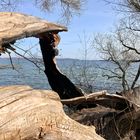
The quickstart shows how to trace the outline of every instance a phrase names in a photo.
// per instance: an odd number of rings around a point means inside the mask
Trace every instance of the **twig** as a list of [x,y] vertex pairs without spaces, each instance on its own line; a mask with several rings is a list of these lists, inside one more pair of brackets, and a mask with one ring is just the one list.
[[9,56],[11,65],[13,69],[14,71],[15,69],[14,65],[12,59],[12,58],[10,54],[10,52],[7,52]]
[[18,55],[31,62],[40,70],[43,71],[43,69],[42,69],[33,61],[23,55],[22,55],[14,50],[12,50],[14,53]]

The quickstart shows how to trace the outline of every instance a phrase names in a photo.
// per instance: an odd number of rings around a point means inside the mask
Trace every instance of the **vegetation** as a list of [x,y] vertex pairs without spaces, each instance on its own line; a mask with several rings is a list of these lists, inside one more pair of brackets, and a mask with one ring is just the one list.
[[[120,13],[121,17],[120,21],[119,21],[118,25],[115,26],[114,32],[106,34],[97,34],[93,40],[93,47],[100,52],[103,59],[111,62],[116,66],[115,69],[111,70],[106,67],[107,68],[100,68],[104,71],[108,71],[102,75],[110,79],[114,78],[121,82],[124,91],[132,89],[137,86],[139,86],[138,81],[140,74],[140,50],[139,46],[140,34],[139,23],[140,25],[140,1],[138,0],[125,0],[117,1],[105,0],[108,4],[112,4],[115,9]],[[133,73],[129,72],[135,62],[138,70]],[[131,81],[127,78],[127,77],[131,77]]]
[[[69,0],[71,1],[67,0],[33,0],[33,5],[39,8],[39,9],[45,11],[43,12],[48,12],[52,13],[57,11],[54,9],[59,9],[58,12],[60,16],[61,14],[61,19],[64,19],[61,21],[68,23],[69,23],[69,22],[74,15],[79,15],[83,5],[84,5],[85,1],[86,0]],[[25,1],[26,0],[1,0],[0,6],[0,10],[3,11],[15,11],[19,8],[16,7],[20,7]]]
[[[107,77],[109,79],[115,78],[117,80],[121,82],[122,87],[124,91],[132,89],[137,85],[136,83],[138,82],[139,74],[140,55],[136,52],[133,50],[129,50],[129,48],[133,48],[135,45],[135,49],[138,48],[139,40],[137,36],[134,33],[130,32],[124,32],[124,30],[118,29],[114,32],[115,33],[102,35],[100,34],[96,35],[93,42],[93,47],[95,47],[99,52],[104,60],[106,60],[110,62],[114,65],[115,68],[111,70],[107,66],[103,68],[100,67],[104,72],[103,76]],[[130,72],[136,63],[137,63],[137,71],[133,71],[133,73]],[[130,78],[131,76],[131,80]]]

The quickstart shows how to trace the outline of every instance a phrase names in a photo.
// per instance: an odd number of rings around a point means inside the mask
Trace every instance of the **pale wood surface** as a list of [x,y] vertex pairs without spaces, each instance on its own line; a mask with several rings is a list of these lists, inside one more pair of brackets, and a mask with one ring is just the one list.
[[90,127],[82,125],[75,121],[69,118],[64,112],[58,94],[52,91],[44,90],[35,90],[28,86],[7,86],[3,87],[0,87],[0,140],[40,140],[38,139],[47,140],[104,140],[100,136],[95,133],[95,127]]
[[63,26],[43,20],[39,18],[23,14],[10,12],[0,12],[0,48],[2,44],[5,44],[18,39],[34,36],[38,35],[38,34],[50,31],[67,31],[67,28]]

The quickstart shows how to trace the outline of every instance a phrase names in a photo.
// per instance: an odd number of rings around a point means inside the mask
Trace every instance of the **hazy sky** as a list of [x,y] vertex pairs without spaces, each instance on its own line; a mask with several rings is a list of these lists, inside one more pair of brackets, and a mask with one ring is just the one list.
[[[66,32],[60,33],[61,39],[61,41],[59,45],[60,52],[60,56],[58,57],[65,58],[77,58],[84,59],[84,48],[85,46],[89,48],[88,59],[99,59],[98,54],[91,47],[91,42],[92,36],[96,33],[100,32],[101,33],[109,32],[117,20],[117,16],[110,6],[105,4],[102,0],[87,0],[87,2],[85,6],[84,6],[80,16],[75,16],[71,21],[69,25],[67,25],[68,29],[68,32]],[[22,0],[25,1],[17,10],[20,12],[25,13],[32,15],[37,16],[41,18],[46,19],[49,21],[53,22],[57,22],[59,20],[60,16],[58,16],[57,11],[55,13],[55,8],[53,13],[52,14],[43,12],[32,4],[32,0]],[[30,41],[26,41],[26,46],[32,46],[33,44],[38,42],[37,38],[35,41],[34,39]],[[36,53],[37,48],[33,50],[33,53]]]

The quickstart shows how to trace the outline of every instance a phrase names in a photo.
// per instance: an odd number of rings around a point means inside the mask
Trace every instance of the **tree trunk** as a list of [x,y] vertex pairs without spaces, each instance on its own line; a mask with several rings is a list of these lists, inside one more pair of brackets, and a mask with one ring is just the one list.
[[35,90],[27,86],[10,86],[8,87],[0,87],[0,140],[104,140],[100,136],[95,133],[95,128],[82,125],[71,119],[67,116],[65,114],[62,108],[62,104],[61,104],[59,96],[55,92],[44,90]]
[[44,64],[45,66],[45,73],[48,79],[49,83],[53,90],[57,92],[59,95],[61,99],[68,99],[76,97],[83,96],[83,95],[82,91],[75,86],[65,75],[61,73],[57,67],[55,60],[56,50],[55,42],[55,38],[56,34],[52,33],[48,33],[48,34],[40,36],[40,45],[43,57]]

